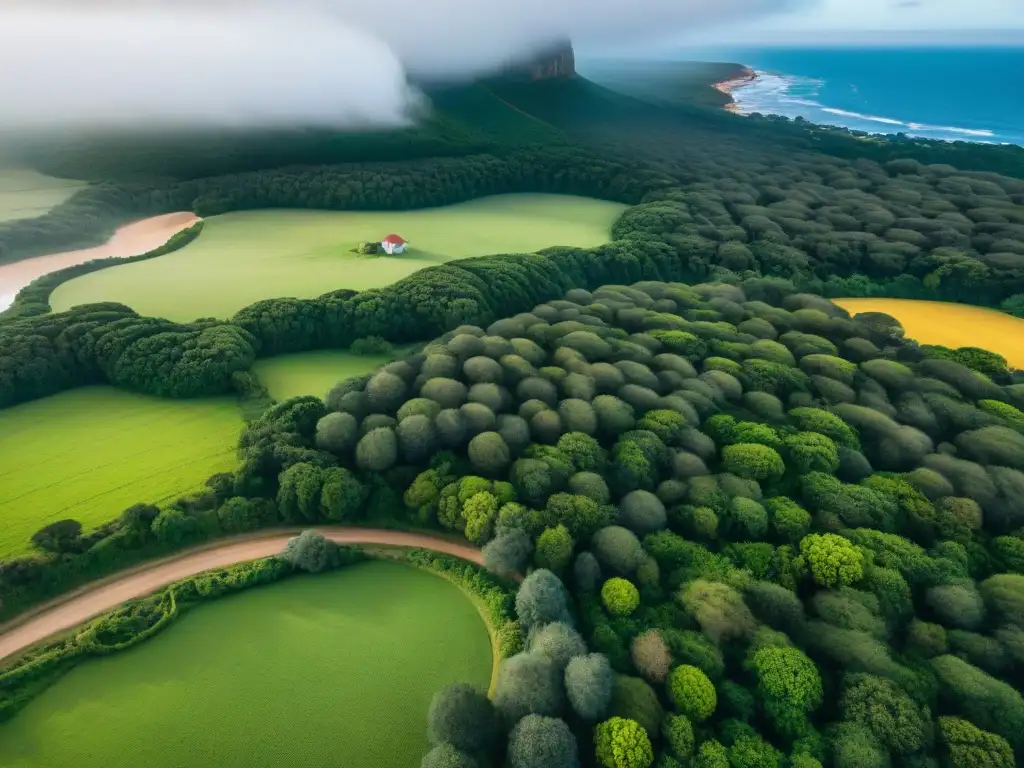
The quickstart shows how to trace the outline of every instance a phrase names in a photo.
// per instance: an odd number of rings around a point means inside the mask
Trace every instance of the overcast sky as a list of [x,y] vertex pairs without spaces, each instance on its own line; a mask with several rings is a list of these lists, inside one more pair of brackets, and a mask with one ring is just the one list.
[[742,23],[682,34],[682,39],[726,44],[785,42],[821,45],[855,42],[878,42],[900,44],[937,42],[960,43],[983,42],[1007,42],[1024,44],[1024,0],[818,0],[806,6],[786,12],[748,19]]
[[406,79],[427,76],[470,77],[486,74],[561,37],[571,37],[578,50],[606,53],[621,45],[641,52],[683,40],[723,44],[768,41],[781,35],[817,44],[839,41],[858,30],[882,30],[909,38],[913,30],[938,30],[962,40],[965,28],[1024,28],[1024,0],[0,0],[0,131],[31,133],[52,128],[194,125],[400,125],[423,103]]

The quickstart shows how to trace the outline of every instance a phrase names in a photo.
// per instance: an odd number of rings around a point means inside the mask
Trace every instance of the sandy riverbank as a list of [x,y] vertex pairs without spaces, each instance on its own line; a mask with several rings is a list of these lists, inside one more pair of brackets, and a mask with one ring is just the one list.
[[0,311],[9,307],[18,291],[33,280],[55,271],[95,259],[112,258],[126,258],[142,254],[161,246],[175,234],[191,226],[199,220],[192,212],[177,212],[140,220],[122,227],[104,244],[93,248],[50,254],[0,266]]
[[725,81],[716,83],[712,86],[720,92],[726,95],[729,99],[729,103],[724,106],[724,109],[731,112],[739,112],[740,108],[736,102],[733,95],[733,91],[738,88],[746,86],[755,81],[758,77],[758,73],[749,67],[743,67],[742,73],[738,76]]

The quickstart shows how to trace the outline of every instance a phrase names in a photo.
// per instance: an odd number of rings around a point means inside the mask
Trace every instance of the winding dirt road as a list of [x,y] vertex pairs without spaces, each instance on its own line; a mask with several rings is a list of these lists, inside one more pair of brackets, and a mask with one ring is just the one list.
[[0,311],[9,307],[18,291],[37,278],[61,269],[95,259],[108,258],[126,258],[142,254],[155,249],[164,244],[174,235],[198,222],[199,218],[190,212],[177,212],[149,218],[123,226],[105,243],[93,248],[49,254],[0,266]]
[[[103,581],[86,586],[0,626],[0,660],[21,651],[51,636],[79,625],[130,600],[148,595],[171,583],[208,570],[274,555],[284,548],[289,538],[298,534],[302,528],[237,538],[182,554],[166,560],[150,563]],[[324,527],[315,529],[329,539],[344,544],[365,544],[429,549],[459,557],[478,564],[483,562],[481,551],[467,544],[429,535],[381,529]]]

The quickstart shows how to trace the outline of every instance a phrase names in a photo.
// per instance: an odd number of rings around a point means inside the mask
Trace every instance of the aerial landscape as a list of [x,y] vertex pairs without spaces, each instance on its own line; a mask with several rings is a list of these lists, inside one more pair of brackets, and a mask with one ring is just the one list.
[[0,768],[1010,768],[1024,764],[1024,98],[1024,18],[1013,0],[862,0],[697,0],[543,4],[330,0],[18,1],[0,8],[0,604]]

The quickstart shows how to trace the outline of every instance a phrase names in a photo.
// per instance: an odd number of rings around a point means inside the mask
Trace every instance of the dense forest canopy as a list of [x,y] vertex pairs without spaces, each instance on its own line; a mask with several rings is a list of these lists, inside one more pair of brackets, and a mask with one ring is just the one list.
[[[891,766],[1012,766],[1021,750],[1024,595],[1024,393],[997,356],[978,350],[955,361],[906,339],[894,319],[874,313],[855,316],[778,278],[747,278],[735,284],[652,282],[579,289],[484,325],[464,324],[372,374],[338,383],[325,400],[305,396],[276,405],[248,425],[240,441],[240,467],[163,509],[138,504],[105,529],[85,534],[71,522],[41,530],[36,543],[48,553],[2,564],[0,594],[6,608],[143,552],[166,551],[207,537],[277,524],[362,523],[437,526],[483,546],[485,562],[497,575],[526,574],[500,638],[502,662],[493,699],[460,686],[440,691],[427,718],[432,750],[423,766],[494,764],[533,768],[685,766],[887,768]],[[26,695],[17,680],[9,695]]]
[[[1011,767],[1024,752],[1024,385],[998,354],[920,346],[887,314],[851,315],[819,295],[882,295],[957,300],[1024,313],[1024,167],[1019,149],[910,140],[883,141],[773,118],[741,118],[669,100],[630,98],[575,77],[537,82],[499,78],[434,93],[437,113],[418,130],[385,136],[310,133],[188,142],[70,145],[36,158],[51,172],[102,180],[39,219],[0,225],[0,262],[96,241],[129,218],[186,209],[204,216],[253,208],[398,209],[437,206],[503,191],[565,192],[630,203],[603,246],[470,258],[427,269],[386,288],[357,293],[332,285],[321,298],[261,300],[229,319],[174,323],[106,303],[50,314],[48,295],[59,282],[107,264],[87,264],[30,285],[0,321],[0,408],[97,381],[173,398],[236,391],[252,405],[235,472],[212,476],[203,489],[158,507],[139,503],[96,531],[64,519],[37,532],[32,556],[0,562],[0,616],[6,617],[87,580],[205,539],[282,524],[365,523],[439,528],[479,544],[496,581],[446,562],[442,568],[487,596],[503,659],[493,700],[461,685],[439,692],[429,714],[427,767],[452,766],[658,768],[854,768]],[[429,344],[372,374],[340,382],[329,394],[273,404],[249,370],[257,356],[348,345],[369,337]],[[0,712],[11,714],[42,687],[29,660],[20,672],[0,676]],[[130,636],[166,610],[165,595],[110,625]],[[308,535],[287,554],[294,568],[329,560],[330,547]],[[526,575],[513,603],[499,579]]]

